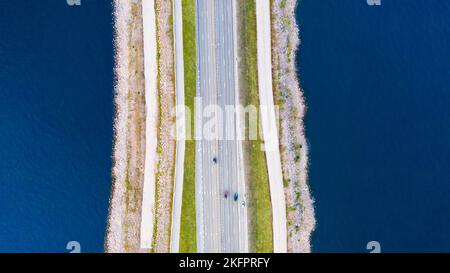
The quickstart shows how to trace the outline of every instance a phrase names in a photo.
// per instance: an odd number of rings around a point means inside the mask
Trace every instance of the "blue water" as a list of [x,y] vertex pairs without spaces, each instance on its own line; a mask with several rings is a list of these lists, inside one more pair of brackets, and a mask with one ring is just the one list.
[[302,43],[298,57],[301,82],[305,91],[308,107],[306,121],[307,135],[310,145],[310,183],[316,203],[317,228],[312,238],[313,252],[366,252],[366,242],[374,240],[379,241],[382,252],[420,252],[450,251],[450,0],[383,0],[380,7],[369,7],[364,0],[302,0],[297,12],[297,18],[301,28]]
[[64,0],[0,0],[0,252],[67,252],[66,243],[73,240],[80,242],[82,252],[98,252],[103,251],[111,178],[112,123],[113,111],[113,84],[112,9],[110,0],[82,0],[81,7],[69,7]]

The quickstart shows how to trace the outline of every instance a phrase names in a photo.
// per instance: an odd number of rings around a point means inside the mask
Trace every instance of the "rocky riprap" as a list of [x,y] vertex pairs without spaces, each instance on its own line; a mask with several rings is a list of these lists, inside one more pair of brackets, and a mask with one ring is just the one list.
[[272,40],[274,92],[275,105],[279,105],[280,115],[279,123],[280,145],[286,201],[288,241],[288,252],[311,252],[310,237],[315,225],[314,207],[308,184],[308,148],[306,140],[303,120],[306,110],[306,106],[303,91],[300,87],[295,63],[297,50],[300,42],[299,37],[299,30],[295,20],[296,0],[272,0]]

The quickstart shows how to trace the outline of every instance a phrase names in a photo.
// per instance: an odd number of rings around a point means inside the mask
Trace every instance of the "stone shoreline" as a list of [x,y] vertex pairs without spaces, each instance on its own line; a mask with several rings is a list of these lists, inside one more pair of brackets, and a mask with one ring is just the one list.
[[105,252],[145,252],[146,250],[140,248],[140,231],[145,151],[145,105],[142,27],[142,22],[141,18],[142,8],[140,0],[114,0],[115,56],[115,105],[113,167],[112,172],[113,182],[105,247]]
[[310,237],[315,227],[314,202],[311,195],[308,183],[308,147],[305,136],[304,119],[306,107],[303,91],[300,87],[296,65],[296,53],[300,44],[298,27],[295,18],[295,12],[297,5],[297,0],[272,0],[272,53],[275,104],[280,106],[280,122],[279,127],[281,156],[282,160],[287,212],[288,252],[311,252]]
[[175,125],[171,110],[175,108],[175,98],[173,62],[173,38],[171,18],[172,14],[172,1],[155,0],[157,26],[158,62],[158,112],[157,153],[154,157],[157,162],[156,185],[156,201],[152,249],[141,249],[141,218],[142,210],[146,145],[146,114],[142,6],[142,0],[114,0],[115,38],[115,105],[113,167],[112,171],[113,183],[108,220],[108,225],[105,243],[105,252],[168,252],[170,243],[170,229],[175,151],[175,141],[172,136]]

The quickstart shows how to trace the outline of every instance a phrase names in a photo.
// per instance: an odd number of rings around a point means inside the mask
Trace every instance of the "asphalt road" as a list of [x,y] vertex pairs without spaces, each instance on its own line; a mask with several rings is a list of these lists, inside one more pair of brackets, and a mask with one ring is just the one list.
[[156,174],[157,164],[155,155],[157,154],[157,120],[158,114],[157,79],[157,70],[158,68],[156,60],[157,45],[156,42],[156,17],[154,4],[154,0],[142,1],[144,50],[145,82],[146,116],[146,136],[145,165],[143,191],[140,234],[140,246],[144,249],[151,249],[153,241],[155,202],[156,180]]
[[[202,135],[202,139],[197,141],[196,173],[197,196],[196,204],[197,214],[197,239],[199,252],[248,252],[247,212],[247,208],[241,206],[241,202],[245,199],[245,190],[241,143],[235,136],[240,123],[233,114],[230,118],[220,117],[210,112],[211,116],[201,118],[202,126],[196,125],[197,134],[202,132],[202,128],[214,119],[217,126],[217,135]],[[198,71],[197,94],[202,100],[202,106],[197,108],[197,114],[207,114],[210,105],[218,105],[225,115],[226,106],[234,106],[237,102],[238,95],[237,76],[236,43],[236,17],[234,0],[196,0],[197,36],[197,67]],[[238,200],[234,201],[234,194],[238,194]],[[224,197],[224,192],[228,192],[228,198]]]
[[[177,117],[177,139],[176,158],[175,175],[174,188],[173,207],[171,233],[171,245],[170,250],[173,254],[179,252],[180,229],[181,219],[182,199],[184,170],[185,146],[186,133],[185,128],[185,117],[183,116]],[[173,0],[174,26],[175,63],[176,97],[176,104],[181,107],[185,104],[184,87],[184,70],[183,47],[183,34],[182,11],[182,0]]]
[[261,112],[261,122],[262,126],[266,157],[268,168],[269,181],[272,207],[272,219],[274,252],[283,253],[287,252],[286,208],[282,175],[281,159],[279,147],[278,131],[276,124],[276,117],[275,113],[272,84],[272,67],[271,44],[271,37],[270,0],[256,0],[256,6],[257,28],[257,48],[258,70],[258,85],[261,111],[263,108],[266,110]]

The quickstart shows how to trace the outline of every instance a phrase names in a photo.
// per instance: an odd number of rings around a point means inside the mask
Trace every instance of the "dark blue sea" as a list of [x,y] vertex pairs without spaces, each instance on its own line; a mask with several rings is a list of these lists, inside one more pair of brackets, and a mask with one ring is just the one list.
[[113,116],[113,37],[111,0],[81,0],[82,5],[77,7],[68,6],[65,0],[0,0],[0,252],[68,252],[65,247],[69,241],[79,241],[82,252],[102,252],[103,248],[111,183],[112,120]]
[[379,241],[382,252],[450,252],[450,0],[381,0],[381,6],[368,6],[365,0],[301,0],[297,12],[297,19],[301,27],[302,42],[298,56],[298,67],[308,106],[306,121],[307,136],[310,146],[310,183],[315,200],[317,227],[312,238],[313,252],[367,252],[366,247],[368,241]]

